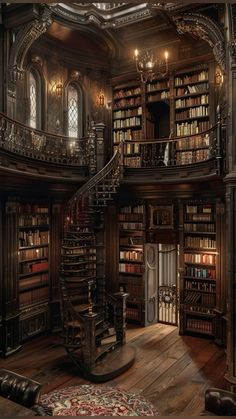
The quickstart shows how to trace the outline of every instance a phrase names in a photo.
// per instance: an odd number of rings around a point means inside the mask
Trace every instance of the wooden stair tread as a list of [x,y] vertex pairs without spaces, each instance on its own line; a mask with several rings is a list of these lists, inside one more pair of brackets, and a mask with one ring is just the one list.
[[96,365],[89,374],[88,378],[94,382],[103,382],[111,379],[119,375],[131,367],[134,362],[135,358],[135,350],[133,346],[130,345],[118,346],[114,351],[110,352],[100,361]]

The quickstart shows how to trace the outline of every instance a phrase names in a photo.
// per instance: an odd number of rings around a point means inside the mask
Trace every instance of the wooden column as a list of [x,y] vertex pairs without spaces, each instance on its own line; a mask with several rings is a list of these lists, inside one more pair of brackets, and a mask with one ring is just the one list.
[[18,203],[11,201],[6,203],[3,213],[3,271],[2,286],[3,310],[3,353],[5,357],[13,353],[20,348],[19,341],[19,295],[18,272]]
[[129,294],[121,291],[120,292],[113,294],[116,299],[115,323],[115,328],[117,341],[122,344],[126,344],[126,320],[125,322],[126,316],[126,300]]

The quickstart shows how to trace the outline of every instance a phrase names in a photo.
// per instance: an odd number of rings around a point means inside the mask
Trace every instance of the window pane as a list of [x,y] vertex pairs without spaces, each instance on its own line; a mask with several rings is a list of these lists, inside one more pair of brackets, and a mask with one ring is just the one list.
[[68,88],[68,136],[73,137],[78,137],[79,120],[78,99],[78,92],[77,88],[70,84]]
[[29,124],[32,128],[36,128],[37,109],[37,105],[36,86],[36,80],[33,74],[30,71],[29,78],[29,82],[30,100],[30,113]]

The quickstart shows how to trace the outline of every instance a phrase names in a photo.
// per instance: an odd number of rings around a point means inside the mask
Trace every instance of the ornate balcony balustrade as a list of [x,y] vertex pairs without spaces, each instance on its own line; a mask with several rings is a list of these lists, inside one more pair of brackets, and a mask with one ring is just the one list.
[[209,160],[214,160],[217,174],[222,173],[222,166],[225,150],[221,127],[218,123],[209,130],[197,134],[180,137],[158,139],[142,141],[128,140],[123,143],[123,163],[126,168],[168,167],[172,167],[190,165],[205,162]]
[[0,148],[7,151],[26,157],[57,164],[83,166],[88,165],[89,155],[88,144],[89,146],[89,137],[85,137],[80,139],[65,137],[49,133],[39,130],[33,129],[0,113]]

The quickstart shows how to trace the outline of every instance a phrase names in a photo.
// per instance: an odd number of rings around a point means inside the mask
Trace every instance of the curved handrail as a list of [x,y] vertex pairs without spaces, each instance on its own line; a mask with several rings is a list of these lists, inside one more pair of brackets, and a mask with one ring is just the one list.
[[201,132],[189,135],[167,138],[144,140],[128,140],[124,141],[124,166],[134,168],[141,167],[170,166],[180,166],[188,164],[194,164],[209,160],[216,158],[219,153],[219,149],[217,152],[217,143],[219,146],[218,135],[218,123],[209,129]]
[[75,193],[70,199],[67,204],[67,208],[69,208],[72,204],[83,196],[90,192],[98,183],[102,181],[105,177],[111,173],[111,171],[117,167],[119,163],[121,155],[120,149],[117,149],[113,156],[112,157],[106,165],[95,175],[90,179],[83,185]]
[[88,137],[80,138],[81,139],[58,135],[32,128],[1,113],[0,114],[0,148],[13,153],[37,160],[47,161],[52,163],[81,166],[87,166],[88,164],[87,150],[88,144]]

